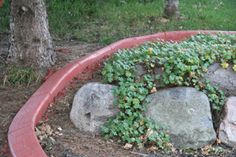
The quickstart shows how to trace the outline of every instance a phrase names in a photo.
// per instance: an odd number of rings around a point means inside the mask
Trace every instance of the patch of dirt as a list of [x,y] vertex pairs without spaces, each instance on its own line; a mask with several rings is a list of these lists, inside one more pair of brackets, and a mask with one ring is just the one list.
[[[12,120],[16,114],[19,110],[33,93],[34,91],[38,89],[39,85],[37,84],[26,87],[28,88],[23,87],[19,87],[3,86],[2,84],[2,80],[0,80],[0,135],[0,157],[10,157],[10,155],[7,140],[7,135],[8,129]],[[63,66],[69,62],[73,60],[81,57],[85,55],[101,48],[101,46],[97,44],[91,44],[78,42],[76,41],[64,42],[60,41],[62,42],[56,42],[55,50],[56,50],[58,58],[58,60],[56,64],[52,69],[57,69]],[[5,63],[4,58],[6,58],[6,53],[8,46],[8,44],[5,39],[7,39],[7,34],[0,34],[0,79],[3,77],[4,71],[6,66]],[[58,49],[61,49],[65,51],[58,51]]]
[[7,157],[9,156],[9,152],[7,142],[7,134],[9,126],[12,120],[17,112],[27,100],[27,99],[34,91],[39,86],[31,86],[27,89],[26,89],[23,87],[16,88],[6,87],[0,87],[0,156],[3,157]]
[[55,50],[57,52],[58,58],[56,65],[53,67],[60,67],[73,60],[78,59],[99,49],[103,47],[102,46],[98,44],[90,44],[76,41],[62,42],[64,41],[59,41],[56,43]]

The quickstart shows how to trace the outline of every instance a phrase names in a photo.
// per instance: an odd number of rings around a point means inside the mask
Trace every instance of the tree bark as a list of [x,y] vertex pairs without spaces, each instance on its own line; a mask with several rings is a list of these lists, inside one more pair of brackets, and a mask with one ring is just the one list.
[[48,28],[48,24],[46,8],[44,0],[11,0],[11,10],[10,29],[11,33],[10,42],[10,47],[9,51],[8,60],[15,62],[21,62],[24,64],[33,64],[37,69],[41,69],[43,70],[48,68],[52,66],[55,62],[56,56],[52,46],[52,40]]
[[166,0],[166,2],[164,12],[164,17],[169,18],[179,18],[179,0]]

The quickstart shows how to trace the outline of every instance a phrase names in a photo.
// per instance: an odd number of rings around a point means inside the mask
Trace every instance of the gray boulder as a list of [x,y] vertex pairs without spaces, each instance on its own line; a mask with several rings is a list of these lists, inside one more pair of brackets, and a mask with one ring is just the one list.
[[225,107],[225,112],[226,114],[223,120],[220,125],[219,132],[219,139],[224,143],[229,146],[236,148],[236,97],[229,97],[227,101]]
[[78,129],[82,131],[87,132],[94,134],[99,134],[101,126],[111,117],[115,116],[119,110],[112,104],[115,99],[112,93],[113,88],[115,88],[115,86],[97,83],[88,83],[79,89],[74,98],[71,111],[70,114],[70,118],[71,120]]
[[135,74],[136,78],[141,78],[142,76],[143,75],[147,73],[147,72],[143,65],[138,64],[136,65],[135,66],[135,71],[136,73]]
[[[142,77],[146,74],[150,74],[150,72],[148,72],[148,71],[145,67],[145,66],[141,64],[136,64],[134,70],[135,68],[135,78],[138,80],[142,78],[144,78]],[[154,79],[157,77],[155,76],[160,76],[163,74],[163,70],[162,67],[158,66],[155,66],[153,70],[153,73],[151,73],[151,77]],[[159,82],[156,82],[156,86],[157,88],[162,87],[163,87],[161,83],[162,82],[157,81]]]
[[210,105],[207,97],[204,93],[200,92],[193,88],[185,87],[179,87],[175,88],[165,89],[148,96],[147,101],[148,99],[147,109],[145,115],[153,120],[157,124],[164,127],[169,131],[172,142],[176,148],[200,148],[206,145],[211,144],[216,140],[216,134],[213,127],[212,118],[210,109]]
[[217,63],[215,63],[208,68],[208,72],[205,74],[204,78],[209,80],[212,84],[218,87],[226,93],[227,95],[236,96],[236,71],[235,73],[232,69],[232,65],[231,65],[226,69],[221,68],[221,66]]

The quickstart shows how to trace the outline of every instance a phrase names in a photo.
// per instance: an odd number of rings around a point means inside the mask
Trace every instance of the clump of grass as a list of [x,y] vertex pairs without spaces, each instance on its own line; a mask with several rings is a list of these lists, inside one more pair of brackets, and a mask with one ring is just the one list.
[[28,86],[32,84],[37,83],[39,80],[39,76],[33,68],[34,67],[28,66],[21,66],[11,65],[6,68],[6,71],[3,78],[3,82],[2,80],[4,87],[5,85],[14,86]]

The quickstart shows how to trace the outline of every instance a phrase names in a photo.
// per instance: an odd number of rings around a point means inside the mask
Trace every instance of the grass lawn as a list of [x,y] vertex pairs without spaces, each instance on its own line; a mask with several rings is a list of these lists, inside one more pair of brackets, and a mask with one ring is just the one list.
[[[164,4],[164,0],[46,0],[48,11],[50,30],[55,39],[65,39],[63,40],[75,39],[90,42],[98,42],[103,44],[107,44],[122,38],[133,36],[148,34],[156,32],[174,30],[187,30],[200,29],[223,30],[236,30],[236,0],[180,0],[180,10],[183,20],[172,20],[167,22],[161,18]],[[4,7],[0,9],[0,32],[5,32],[8,30],[9,8],[9,4],[5,3]]]

